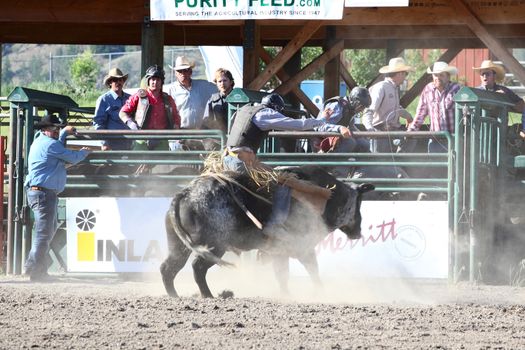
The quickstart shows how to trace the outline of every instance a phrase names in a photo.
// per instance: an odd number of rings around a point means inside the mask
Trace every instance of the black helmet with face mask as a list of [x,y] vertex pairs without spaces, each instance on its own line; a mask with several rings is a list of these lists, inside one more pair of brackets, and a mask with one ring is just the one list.
[[282,112],[285,108],[285,103],[283,99],[279,94],[275,93],[271,93],[271,94],[264,96],[261,100],[261,104],[273,109],[279,112]]
[[160,66],[156,65],[152,65],[154,66],[150,66],[146,71],[145,78],[148,83],[149,83],[149,79],[153,77],[157,77],[161,79],[162,83],[164,83],[165,77],[165,73],[163,69]]
[[347,97],[351,108],[354,110],[354,113],[358,113],[370,106],[371,102],[371,98],[368,89],[364,88],[365,87],[355,86],[350,92]]

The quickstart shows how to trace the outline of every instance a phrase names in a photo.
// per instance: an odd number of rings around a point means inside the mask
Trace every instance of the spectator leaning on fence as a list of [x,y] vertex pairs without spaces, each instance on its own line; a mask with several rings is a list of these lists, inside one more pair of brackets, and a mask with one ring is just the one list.
[[[129,130],[125,123],[119,118],[119,113],[130,95],[123,91],[123,87],[128,78],[128,74],[124,74],[119,68],[112,68],[104,78],[103,84],[110,89],[97,99],[93,124],[96,130]],[[103,151],[108,150],[130,150],[133,144],[131,140],[119,139],[108,139],[102,141],[101,148]]]
[[520,132],[520,137],[525,138],[525,101],[508,88],[497,83],[503,83],[505,76],[505,71],[503,67],[490,60],[486,60],[478,67],[473,67],[474,71],[479,71],[481,83],[477,88],[498,92],[506,94],[515,105],[513,107],[511,111],[522,114],[522,129]]
[[[121,119],[130,129],[134,130],[143,129],[149,130],[180,129],[180,118],[176,104],[172,97],[162,91],[165,76],[164,71],[159,65],[149,66],[146,72],[144,79],[147,84],[147,89],[140,89],[128,99],[126,103],[122,108],[119,115]],[[140,150],[167,150],[169,149],[167,140],[150,139],[145,141],[139,140],[135,142],[135,149]]]
[[[419,130],[427,115],[430,119],[430,131],[447,131],[453,136],[455,128],[455,110],[454,95],[461,89],[459,84],[450,80],[452,76],[457,75],[457,68],[449,65],[445,62],[438,61],[427,69],[427,73],[432,75],[433,81],[426,85],[421,94],[414,119],[408,128],[408,131],[415,131]],[[447,152],[447,146],[435,139],[430,139],[428,145],[428,153]]]
[[65,125],[54,115],[48,115],[43,117],[34,127],[41,130],[41,134],[35,138],[30,148],[28,159],[28,174],[25,182],[28,204],[34,214],[35,223],[34,227],[35,233],[31,248],[25,264],[25,273],[29,276],[31,281],[49,281],[53,280],[48,274],[48,253],[51,241],[57,229],[57,216],[58,194],[64,190],[66,182],[66,162],[75,164],[81,161],[91,152],[85,147],[77,151],[66,149],[65,144],[67,135],[75,134],[75,129],[71,126],[67,126],[61,130]]

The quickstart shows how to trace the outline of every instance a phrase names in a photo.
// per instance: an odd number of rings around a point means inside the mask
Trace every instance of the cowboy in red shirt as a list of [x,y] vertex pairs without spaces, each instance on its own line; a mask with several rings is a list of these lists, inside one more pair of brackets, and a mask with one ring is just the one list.
[[[172,97],[162,91],[162,87],[164,82],[165,77],[164,70],[157,65],[148,68],[146,72],[145,79],[147,83],[147,89],[139,89],[135,94],[130,97],[120,111],[119,116],[122,120],[131,130],[146,129],[153,129],[157,130],[170,129],[180,129],[180,116],[175,103]],[[154,140],[140,141],[136,142],[135,149],[164,150],[169,149],[167,140]]]

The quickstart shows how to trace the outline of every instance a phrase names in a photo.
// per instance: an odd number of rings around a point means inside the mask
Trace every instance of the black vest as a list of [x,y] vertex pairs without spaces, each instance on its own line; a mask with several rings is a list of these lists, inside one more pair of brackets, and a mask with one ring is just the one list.
[[347,127],[351,127],[354,126],[354,117],[355,113],[354,112],[350,106],[349,101],[344,97],[336,96],[338,97],[333,97],[325,101],[323,107],[326,108],[326,107],[329,103],[338,102],[339,104],[342,108],[342,113],[343,115],[338,124],[339,125]]
[[240,147],[242,146],[251,148],[256,153],[258,148],[262,145],[262,143],[267,136],[269,132],[259,129],[252,121],[253,117],[261,110],[268,107],[261,105],[254,106],[250,104],[242,107],[235,113],[230,133],[227,140],[227,147]]
[[221,95],[221,93],[214,93],[210,98],[207,106],[208,110],[208,120],[206,120],[206,127],[209,129],[219,129],[223,131],[223,132],[227,132],[228,122],[228,105],[225,99],[226,97]]

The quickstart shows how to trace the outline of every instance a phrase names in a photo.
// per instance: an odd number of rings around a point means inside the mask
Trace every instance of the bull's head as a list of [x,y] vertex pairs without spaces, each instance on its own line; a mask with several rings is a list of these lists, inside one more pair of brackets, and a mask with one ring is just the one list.
[[362,194],[375,189],[373,184],[361,184],[359,185],[343,185],[341,189],[333,195],[341,198],[335,198],[335,205],[331,205],[331,208],[336,210],[335,214],[332,218],[334,228],[338,228],[346,234],[351,239],[357,239],[361,237],[361,223],[362,219],[360,211],[361,201]]

